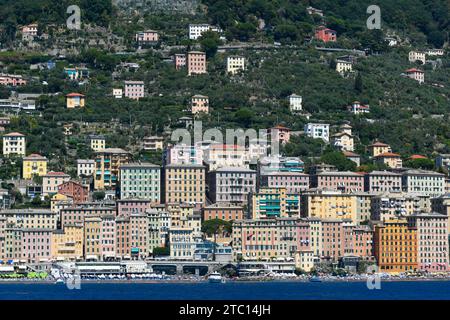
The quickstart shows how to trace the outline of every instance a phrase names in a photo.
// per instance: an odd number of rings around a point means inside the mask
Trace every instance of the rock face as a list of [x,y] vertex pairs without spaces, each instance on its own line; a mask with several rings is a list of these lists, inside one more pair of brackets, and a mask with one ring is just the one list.
[[190,14],[195,14],[199,6],[200,2],[199,0],[113,0],[113,4],[117,6],[122,9],[128,10],[133,9],[140,9],[146,11],[173,11],[181,13]]

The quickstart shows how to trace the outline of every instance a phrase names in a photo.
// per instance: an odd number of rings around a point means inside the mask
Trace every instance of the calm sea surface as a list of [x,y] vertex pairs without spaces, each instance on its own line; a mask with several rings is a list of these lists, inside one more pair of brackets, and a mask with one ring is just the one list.
[[65,285],[45,284],[10,284],[0,283],[0,300],[253,300],[345,300],[372,299],[390,300],[401,299],[412,300],[419,299],[442,300],[450,300],[450,281],[422,281],[418,282],[406,281],[404,282],[381,282],[381,290],[369,290],[364,282],[324,282],[320,283],[302,282],[238,282],[221,284],[203,283],[82,283],[80,290],[69,290]]

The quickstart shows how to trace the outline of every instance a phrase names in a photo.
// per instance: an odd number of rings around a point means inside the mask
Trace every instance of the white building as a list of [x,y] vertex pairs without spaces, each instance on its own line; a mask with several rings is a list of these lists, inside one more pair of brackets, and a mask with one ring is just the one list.
[[114,98],[119,99],[123,98],[123,90],[120,88],[114,88],[113,90],[113,94]]
[[233,75],[239,72],[240,71],[244,71],[245,69],[245,58],[240,56],[230,56],[228,57],[227,58],[227,72],[233,74]]
[[305,134],[309,137],[316,139],[322,139],[326,142],[329,142],[329,129],[330,125],[329,124],[309,123],[305,125],[304,130]]
[[337,60],[336,63],[336,71],[342,74],[353,71],[352,67],[352,63],[348,61],[341,60]]
[[425,75],[424,71],[423,71],[419,69],[414,68],[406,70],[406,76],[410,78],[419,82],[420,83],[424,83],[424,75]]
[[358,101],[356,101],[352,103],[352,105],[347,107],[348,111],[356,115],[367,113],[370,113],[370,106],[368,105],[363,105]]
[[25,135],[22,134],[17,132],[12,132],[14,133],[10,133],[3,136],[3,155],[6,156],[18,156],[22,157],[25,156],[26,152],[26,142]]
[[428,49],[426,53],[427,55],[432,56],[443,56],[445,52],[444,49]]
[[409,62],[412,62],[421,61],[423,65],[424,64],[426,63],[426,54],[422,52],[414,51],[410,51],[409,54]]
[[206,24],[189,24],[189,39],[194,40],[196,40],[201,37],[202,33],[208,31],[212,31],[220,33],[223,31],[220,28]]
[[402,174],[402,183],[404,191],[408,193],[413,193],[426,196],[434,197],[438,197],[445,194],[445,175],[437,172],[422,170],[408,170]]
[[302,96],[296,95],[297,94],[292,94],[288,97],[289,99],[289,103],[290,111],[293,113],[302,111]]
[[77,162],[77,176],[91,176],[94,174],[95,168],[95,160],[85,159],[78,159]]

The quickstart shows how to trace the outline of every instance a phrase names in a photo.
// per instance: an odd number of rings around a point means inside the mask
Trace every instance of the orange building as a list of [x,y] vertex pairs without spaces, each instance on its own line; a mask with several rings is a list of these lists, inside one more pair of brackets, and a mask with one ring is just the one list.
[[375,255],[380,272],[397,273],[416,270],[418,266],[417,257],[418,252],[417,245],[417,230],[415,227],[408,225],[407,220],[401,220],[393,219],[385,222],[381,225],[375,227],[374,241],[375,251]]
[[335,42],[337,39],[337,32],[324,26],[321,26],[317,28],[315,32],[315,39],[320,40],[321,40],[324,42]]

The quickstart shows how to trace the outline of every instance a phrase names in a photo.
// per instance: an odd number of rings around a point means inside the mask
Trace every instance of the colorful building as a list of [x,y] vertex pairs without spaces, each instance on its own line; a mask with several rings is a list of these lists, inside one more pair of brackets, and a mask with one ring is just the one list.
[[362,174],[348,171],[346,172],[342,171],[331,171],[329,172],[324,172],[311,175],[311,186],[314,188],[332,190],[336,190],[344,192],[360,192],[364,191],[364,177]]
[[400,273],[408,271],[414,271],[418,269],[418,265],[417,256],[418,252],[417,243],[417,231],[416,227],[410,226],[406,220],[389,220],[380,225],[375,226],[374,241],[374,247],[375,257],[379,268],[379,272],[396,273]]
[[287,194],[286,188],[261,188],[258,193],[253,193],[249,199],[249,209],[252,219],[270,218],[279,217],[283,218],[288,217],[300,217],[300,195],[296,194]]
[[145,85],[143,81],[125,81],[124,84],[124,96],[131,99],[138,100],[145,97]]
[[96,153],[95,161],[96,165],[94,187],[97,190],[108,189],[112,189],[116,187],[120,178],[120,174],[119,173],[120,167],[126,164],[130,161],[131,157],[130,153],[122,149],[118,148],[108,148],[97,152]]
[[39,176],[43,176],[47,174],[47,169],[48,159],[38,154],[32,154],[27,157],[23,157],[23,170],[22,175],[24,179],[32,179],[35,175]]
[[83,253],[84,243],[84,228],[83,224],[79,224],[75,225],[67,225],[62,229],[56,230],[52,232],[51,239],[51,255],[52,259],[59,261],[63,260],[66,261],[75,261],[83,258],[84,252]]
[[43,191],[42,195],[45,196],[51,196],[57,193],[58,193],[58,187],[62,184],[69,181],[70,179],[70,175],[66,174],[63,172],[48,172],[48,173],[42,176],[43,180]]
[[317,28],[315,32],[315,39],[320,40],[324,42],[336,42],[337,38],[337,32],[324,26],[321,26]]
[[166,166],[164,180],[165,184],[164,195],[165,195],[164,199],[165,203],[183,203],[192,204],[197,206],[201,206],[205,203],[206,197],[206,187],[205,182],[206,178],[205,167],[201,165],[189,164],[172,164]]
[[359,224],[357,212],[358,208],[357,203],[357,196],[354,194],[347,194],[334,191],[325,191],[317,190],[319,191],[304,192],[301,197],[301,213],[302,217],[316,218],[333,220],[340,219],[348,219]]
[[161,199],[161,167],[150,163],[130,163],[120,167],[120,191],[121,199],[134,198],[143,199],[147,199],[156,204],[160,203]]
[[193,51],[189,51],[187,55],[187,61],[188,75],[205,74],[207,73],[206,57],[206,53],[205,52]]
[[81,108],[85,107],[86,99],[85,95],[77,93],[69,93],[71,94],[66,95],[66,105],[67,109]]

